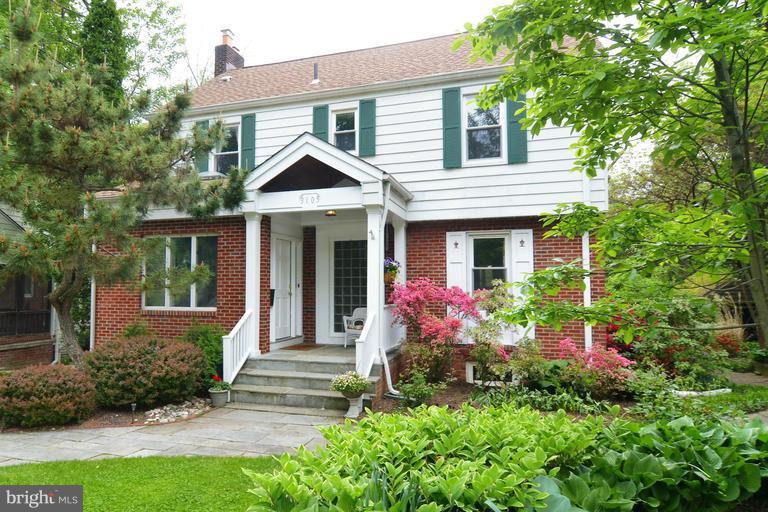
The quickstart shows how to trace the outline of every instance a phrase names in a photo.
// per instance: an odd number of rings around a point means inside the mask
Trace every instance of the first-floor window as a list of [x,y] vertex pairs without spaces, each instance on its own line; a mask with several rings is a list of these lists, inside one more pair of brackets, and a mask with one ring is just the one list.
[[509,244],[507,235],[479,235],[470,237],[471,290],[486,289],[491,289],[494,280],[509,281],[508,265],[507,248]]
[[200,236],[167,237],[164,244],[158,244],[152,253],[148,255],[145,264],[145,275],[150,275],[161,272],[171,275],[175,269],[192,271],[199,265],[206,265],[210,273],[210,278],[203,284],[192,283],[188,286],[180,287],[166,281],[165,286],[157,286],[146,289],[144,293],[144,306],[152,308],[216,308],[217,236]]

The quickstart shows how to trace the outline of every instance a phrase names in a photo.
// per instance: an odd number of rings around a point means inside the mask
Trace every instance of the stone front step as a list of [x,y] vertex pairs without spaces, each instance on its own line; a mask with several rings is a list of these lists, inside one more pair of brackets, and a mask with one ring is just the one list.
[[236,383],[232,386],[231,397],[233,402],[237,402],[318,409],[330,409],[342,411],[348,410],[349,402],[340,393],[328,390],[308,389],[280,386],[266,386]]
[[279,414],[288,414],[306,416],[312,416],[334,418],[343,418],[345,411],[332,409],[322,409],[286,406],[246,403],[247,402],[229,402],[225,407],[229,409],[235,409],[274,413]]
[[265,370],[284,371],[308,373],[322,373],[334,375],[354,370],[355,366],[355,362],[350,362],[342,358],[317,356],[316,358],[304,360],[288,356],[279,356],[271,354],[265,357],[261,357],[248,360],[244,366],[245,370]]
[[[262,386],[273,386],[320,390],[329,390],[331,381],[336,374],[329,373],[307,372],[267,369],[252,369],[244,368],[237,376],[235,383]],[[375,392],[376,379],[371,379],[368,390],[369,394]]]

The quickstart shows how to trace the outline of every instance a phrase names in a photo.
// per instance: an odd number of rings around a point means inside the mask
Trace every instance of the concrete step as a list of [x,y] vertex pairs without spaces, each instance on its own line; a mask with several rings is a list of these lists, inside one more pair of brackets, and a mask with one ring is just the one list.
[[[255,369],[244,368],[236,377],[235,384],[241,384],[267,386],[289,387],[294,388],[324,390],[329,390],[330,383],[336,374],[328,373],[291,371],[287,370]],[[375,387],[378,377],[372,380],[367,391],[371,393],[375,392]]]
[[229,402],[225,407],[231,409],[249,410],[253,411],[268,412],[280,414],[287,414],[307,416],[313,416],[333,418],[343,418],[345,411],[333,409],[322,409],[298,407],[272,405],[264,404],[258,404],[242,402]]
[[239,402],[272,405],[321,409],[331,409],[343,411],[348,410],[349,402],[341,393],[328,390],[308,389],[280,386],[265,386],[245,384],[236,384],[232,386],[231,398],[233,402]]
[[355,363],[342,358],[317,356],[313,358],[308,357],[299,359],[289,356],[279,356],[271,355],[252,359],[249,359],[244,366],[245,369],[269,370],[278,371],[289,371],[307,373],[323,373],[335,375],[356,369],[355,368]]

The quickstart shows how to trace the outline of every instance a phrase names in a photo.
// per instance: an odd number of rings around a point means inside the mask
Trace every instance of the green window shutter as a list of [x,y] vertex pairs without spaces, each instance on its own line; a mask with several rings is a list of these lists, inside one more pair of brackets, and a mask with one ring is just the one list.
[[241,117],[241,168],[248,171],[252,170],[255,166],[255,114],[246,114]]
[[512,101],[508,99],[506,103],[507,115],[507,140],[508,164],[526,163],[528,161],[527,148],[527,132],[521,127],[520,122],[525,113],[515,114],[515,112],[523,106],[525,98],[521,97],[518,101]]
[[370,156],[375,156],[376,152],[376,99],[366,99],[360,101],[359,108],[360,137],[359,150],[359,156],[363,157]]
[[329,110],[328,105],[319,105],[313,107],[313,134],[319,138],[327,142],[328,138]]
[[[208,152],[204,154],[197,154],[194,156],[195,166],[199,173],[203,173],[208,172],[209,164],[209,157]],[[199,134],[200,137],[205,137],[207,133],[209,126],[209,121],[207,120],[196,122],[194,128],[195,132]]]
[[443,140],[443,157],[444,169],[461,168],[461,93],[459,88],[449,88],[442,91]]

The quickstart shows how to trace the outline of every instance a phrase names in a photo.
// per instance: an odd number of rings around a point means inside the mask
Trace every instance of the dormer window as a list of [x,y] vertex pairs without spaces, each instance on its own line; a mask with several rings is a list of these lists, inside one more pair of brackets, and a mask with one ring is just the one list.
[[356,111],[344,111],[342,112],[334,112],[334,144],[340,149],[352,152],[356,150]]
[[215,172],[222,174],[227,174],[232,167],[239,167],[239,125],[228,125],[224,127],[224,137],[221,143],[215,149],[213,153],[214,167]]

